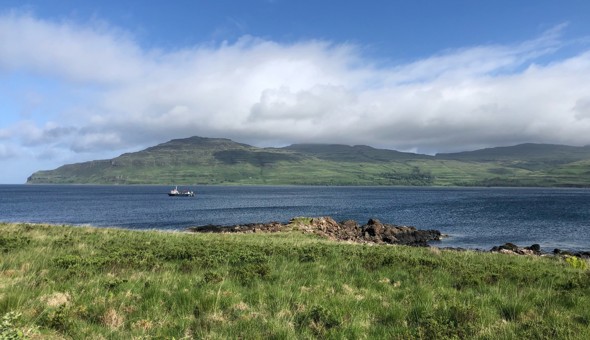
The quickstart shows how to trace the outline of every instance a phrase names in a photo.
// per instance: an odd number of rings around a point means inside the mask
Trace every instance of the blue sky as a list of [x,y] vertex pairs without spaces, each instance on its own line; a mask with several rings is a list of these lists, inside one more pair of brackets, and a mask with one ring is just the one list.
[[192,136],[225,137],[259,146],[278,146],[306,142],[358,144],[423,153],[447,152],[526,142],[590,145],[590,3],[586,1],[158,1],[52,1],[0,0],[0,163],[0,183],[23,183],[32,172],[80,161],[109,158],[173,139]]

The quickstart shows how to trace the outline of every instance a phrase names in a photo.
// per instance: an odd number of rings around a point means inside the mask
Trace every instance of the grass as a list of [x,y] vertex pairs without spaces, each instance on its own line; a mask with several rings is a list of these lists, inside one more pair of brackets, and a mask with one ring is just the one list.
[[184,339],[196,338],[213,339],[239,338],[258,339],[348,338],[436,339],[455,338],[483,339],[514,338],[561,339],[590,338],[590,275],[588,270],[557,258],[528,257],[398,246],[372,246],[332,242],[297,232],[269,234],[199,234],[134,231],[98,228],[20,224],[0,224],[0,317],[4,316],[0,336],[59,339],[65,338],[145,339],[149,338]]

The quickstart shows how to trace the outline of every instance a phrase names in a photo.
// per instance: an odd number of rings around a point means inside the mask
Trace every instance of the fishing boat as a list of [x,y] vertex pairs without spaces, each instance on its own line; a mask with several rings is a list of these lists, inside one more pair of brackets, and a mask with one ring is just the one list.
[[189,190],[185,190],[179,191],[177,185],[175,188],[171,190],[168,194],[168,196],[180,196],[191,197],[195,196],[194,191]]

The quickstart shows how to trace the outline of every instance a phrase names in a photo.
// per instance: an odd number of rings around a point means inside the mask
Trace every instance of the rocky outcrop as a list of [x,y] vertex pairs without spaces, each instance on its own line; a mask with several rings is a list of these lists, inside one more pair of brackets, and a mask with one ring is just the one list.
[[305,231],[317,234],[331,239],[364,243],[391,244],[398,244],[418,246],[427,246],[429,241],[440,240],[443,235],[437,230],[419,230],[414,227],[385,224],[376,219],[370,219],[367,224],[360,226],[356,221],[350,220],[339,223],[329,217],[311,218],[307,223],[297,219],[292,220],[291,224]]
[[[257,223],[229,226],[210,225],[188,228],[192,232],[228,233],[268,233],[290,231],[297,231],[314,234],[333,240],[371,244],[393,244],[417,246],[428,246],[428,242],[438,240],[445,236],[437,230],[419,230],[411,226],[401,226],[383,223],[376,219],[369,219],[367,223],[362,225],[353,220],[348,220],[341,222],[336,222],[332,217],[318,217],[314,218],[298,217],[285,224],[279,222]],[[549,255],[543,251],[538,243],[527,247],[520,247],[510,242],[491,248],[489,252],[517,255]],[[571,256],[590,259],[590,251],[572,252],[556,249],[552,253],[558,256]],[[442,248],[447,250],[460,251],[465,251],[468,249],[456,248]]]
[[493,252],[497,252],[507,254],[530,255],[541,255],[541,248],[539,244],[534,244],[528,247],[520,247],[512,243],[506,243],[503,245],[494,247],[489,251]]
[[[519,255],[527,255],[546,256],[551,254],[543,252],[539,244],[534,244],[528,247],[520,247],[512,243],[505,243],[504,245],[496,246],[490,249],[490,252],[494,252],[506,254]],[[581,251],[575,252],[564,250],[554,249],[552,253],[553,255],[561,257],[576,257],[584,259],[590,259],[590,251]]]
[[419,230],[414,227],[408,226],[400,226],[389,224],[384,224],[376,219],[370,219],[366,224],[361,226],[355,220],[349,220],[339,223],[330,217],[320,217],[316,218],[294,218],[287,224],[282,224],[278,222],[272,222],[264,224],[250,224],[231,226],[221,226],[209,225],[198,227],[189,228],[190,231],[197,232],[223,232],[230,233],[239,232],[243,233],[254,232],[276,232],[298,230],[303,232],[316,234],[333,240],[363,243],[388,244],[397,244],[417,246],[428,246],[428,241],[441,240],[442,234],[437,230]]

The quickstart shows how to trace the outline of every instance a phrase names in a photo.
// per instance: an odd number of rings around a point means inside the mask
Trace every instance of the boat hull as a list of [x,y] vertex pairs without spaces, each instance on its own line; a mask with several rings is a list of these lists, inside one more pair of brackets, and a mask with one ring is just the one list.
[[167,194],[169,195],[167,196],[172,196],[189,197],[193,197],[194,195],[194,191],[188,190],[184,190],[180,191],[178,190],[178,186],[177,186]]
[[193,197],[194,195],[194,193],[168,193],[168,196],[175,197]]

